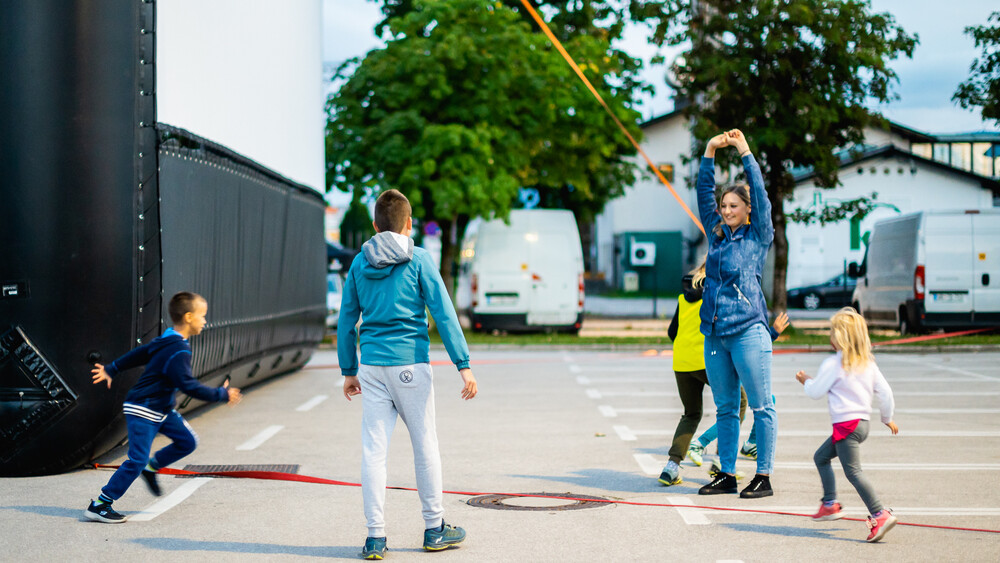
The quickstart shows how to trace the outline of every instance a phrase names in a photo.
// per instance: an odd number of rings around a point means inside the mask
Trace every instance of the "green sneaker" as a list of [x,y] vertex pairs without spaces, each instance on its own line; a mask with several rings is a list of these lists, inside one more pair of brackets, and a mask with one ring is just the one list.
[[750,459],[757,460],[757,445],[754,443],[748,440],[741,446],[740,450],[740,454]]
[[690,444],[687,456],[696,466],[702,466],[703,460],[703,456],[705,452],[705,448],[699,441],[695,441]]
[[[711,464],[708,472],[709,476],[713,478],[717,476],[721,471],[721,466],[719,460],[713,460]],[[737,481],[742,480],[744,473],[737,470],[734,475]]]
[[466,533],[463,528],[449,525],[442,522],[440,529],[425,529],[423,548],[428,551],[437,551],[446,549],[463,541],[466,537]]
[[669,486],[679,484],[683,482],[679,475],[679,465],[675,462],[671,460],[666,465],[660,475],[658,481],[665,486]]
[[373,537],[368,537],[365,542],[362,553],[362,557],[367,560],[383,560],[387,550],[386,543],[386,538],[382,537],[377,538]]

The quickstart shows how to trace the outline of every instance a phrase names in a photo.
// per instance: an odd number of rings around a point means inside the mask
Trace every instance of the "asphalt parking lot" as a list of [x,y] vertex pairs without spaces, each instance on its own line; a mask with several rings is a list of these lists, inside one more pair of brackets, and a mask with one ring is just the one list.
[[[795,561],[827,559],[869,561],[997,561],[1000,533],[944,528],[1000,529],[1000,353],[882,354],[877,358],[896,395],[898,437],[876,422],[862,450],[862,464],[886,505],[894,509],[901,522],[879,545],[864,542],[868,530],[862,521],[814,522],[800,515],[815,511],[821,491],[811,454],[830,431],[825,402],[807,399],[792,376],[796,370],[815,371],[825,354],[779,354],[774,357],[773,377],[779,425],[773,497],[746,501],[734,495],[699,497],[695,490],[709,480],[705,468],[682,464],[683,484],[664,488],[657,481],[680,410],[668,350],[654,357],[637,351],[543,350],[473,351],[473,367],[480,384],[480,397],[463,403],[457,373],[448,365],[435,366],[437,417],[444,469],[445,498],[446,520],[467,529],[469,537],[460,547],[439,553],[421,552],[422,522],[416,493],[399,489],[387,492],[388,561],[621,561],[641,558],[687,561]],[[82,469],[58,476],[0,479],[0,519],[3,529],[2,560],[66,561],[92,557],[154,561],[298,561],[324,558],[357,559],[366,533],[359,487],[240,479],[160,477],[165,495],[157,500],[139,482],[114,506],[131,518],[120,526],[83,521],[81,512],[110,476],[109,470]],[[341,395],[335,352],[319,351],[306,370],[252,387],[238,407],[215,406],[187,415],[200,438],[199,450],[177,464],[296,464],[299,474],[350,482],[360,480],[360,401],[347,402]],[[389,485],[414,487],[412,455],[404,425],[399,424],[389,457]],[[508,498],[499,502],[504,510],[469,505],[481,493],[544,493],[556,496],[588,495],[617,502],[572,509],[568,500]],[[837,468],[840,499],[849,517],[864,518],[864,506]],[[125,453],[120,448],[99,461],[118,464]],[[709,392],[703,429],[715,419]],[[741,458],[738,470],[752,475],[755,462]],[[434,351],[434,361],[446,360],[443,352]]]

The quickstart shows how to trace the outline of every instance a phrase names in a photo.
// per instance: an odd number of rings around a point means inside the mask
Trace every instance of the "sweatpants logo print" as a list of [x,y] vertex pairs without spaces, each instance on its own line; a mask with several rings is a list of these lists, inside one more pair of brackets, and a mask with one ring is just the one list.
[[401,382],[406,383],[410,383],[413,379],[413,374],[410,370],[405,370],[399,374],[399,378]]

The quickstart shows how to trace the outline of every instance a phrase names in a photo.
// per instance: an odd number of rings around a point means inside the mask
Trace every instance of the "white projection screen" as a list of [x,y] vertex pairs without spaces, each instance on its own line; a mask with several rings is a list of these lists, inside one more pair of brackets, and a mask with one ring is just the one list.
[[325,181],[324,129],[325,121],[322,79],[322,0],[156,0],[156,53],[157,121],[176,126],[223,145],[291,179],[322,192]]

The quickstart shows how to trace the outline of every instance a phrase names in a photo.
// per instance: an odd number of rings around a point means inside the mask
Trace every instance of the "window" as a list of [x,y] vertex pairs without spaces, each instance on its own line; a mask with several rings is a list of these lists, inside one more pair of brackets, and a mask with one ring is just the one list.
[[657,168],[667,181],[672,184],[674,181],[674,168],[673,164],[667,163],[663,163],[658,165],[657,164]]

